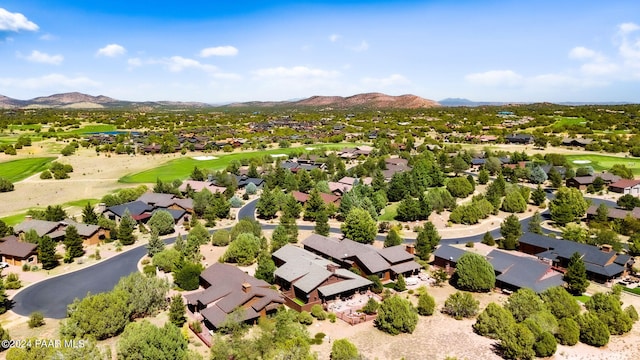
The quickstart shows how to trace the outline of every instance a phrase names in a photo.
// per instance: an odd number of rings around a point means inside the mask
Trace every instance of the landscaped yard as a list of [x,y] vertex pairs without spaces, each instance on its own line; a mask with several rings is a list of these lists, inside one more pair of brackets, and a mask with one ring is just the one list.
[[394,220],[396,215],[397,215],[397,210],[399,203],[394,203],[385,207],[382,211],[382,213],[378,218],[379,221],[392,221]]
[[190,157],[184,157],[170,161],[158,167],[122,177],[119,181],[126,183],[155,183],[159,178],[163,181],[172,181],[176,179],[182,180],[188,178],[195,166],[201,169],[216,171],[225,169],[233,160],[247,159],[261,157],[265,155],[289,154],[295,151],[303,150],[308,147],[316,149],[341,149],[347,147],[358,146],[355,144],[313,144],[292,148],[281,148],[249,152],[224,153],[222,154],[216,153],[214,159],[204,160],[197,160]]
[[[73,209],[68,209],[74,207],[78,209],[78,211],[83,208],[86,204],[88,202],[93,206],[101,200],[97,199],[80,199],[82,200],[71,201],[60,205],[69,214],[73,215]],[[8,225],[12,226],[16,225],[20,223],[26,218],[27,212],[25,211],[9,216],[0,219]],[[42,207],[34,207],[33,210],[41,209],[45,209]]]
[[597,171],[607,170],[616,164],[620,164],[624,165],[632,170],[635,175],[640,175],[640,158],[630,158],[614,156],[585,154],[586,155],[565,155],[568,161],[575,167],[590,166]]
[[586,119],[578,117],[555,117],[556,120],[552,127],[572,126],[579,125],[583,125],[586,123]]
[[34,174],[43,170],[47,167],[47,164],[55,159],[54,157],[41,157],[39,158],[33,158],[14,160],[0,163],[0,176],[7,179],[12,182],[16,182],[24,179]]

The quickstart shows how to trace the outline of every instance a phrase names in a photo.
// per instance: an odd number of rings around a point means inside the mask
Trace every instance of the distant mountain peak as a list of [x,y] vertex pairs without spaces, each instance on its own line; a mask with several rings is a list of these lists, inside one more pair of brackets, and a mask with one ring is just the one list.
[[427,108],[440,106],[437,102],[410,94],[397,96],[388,95],[374,92],[368,93],[358,94],[346,97],[338,96],[323,96],[317,95],[304,99],[295,101],[275,102],[253,102],[235,103],[228,106],[237,107],[248,106],[255,107],[273,107],[277,106],[298,107],[322,107],[343,108],[364,107],[377,109],[390,108],[404,108],[408,109]]

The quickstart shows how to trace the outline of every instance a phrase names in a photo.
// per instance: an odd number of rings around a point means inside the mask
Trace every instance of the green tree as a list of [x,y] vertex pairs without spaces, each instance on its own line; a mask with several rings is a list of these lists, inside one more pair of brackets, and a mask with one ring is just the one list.
[[585,214],[588,207],[588,203],[578,189],[574,188],[561,187],[558,190],[554,199],[549,203],[551,219],[559,225],[563,226],[570,222],[574,222],[580,220]]
[[494,339],[500,339],[508,335],[511,328],[515,325],[515,321],[512,315],[508,310],[493,302],[490,302],[487,306],[478,316],[476,322],[473,326],[474,331],[480,335]]
[[360,243],[371,244],[374,240],[377,233],[377,227],[376,222],[366,210],[359,208],[353,208],[349,213],[341,226],[341,229],[345,237]]
[[269,283],[273,283],[275,279],[274,277],[274,273],[277,268],[272,258],[268,252],[262,252],[258,258],[258,262],[257,267],[255,271],[255,278],[263,280]]
[[456,177],[448,180],[446,187],[449,192],[453,197],[460,198],[464,198],[473,192],[473,187],[465,177]]
[[192,171],[190,177],[192,180],[197,181],[203,181],[207,178],[206,177],[205,173],[196,166],[195,166]]
[[279,208],[275,194],[275,190],[271,190],[267,188],[264,188],[260,197],[256,205],[256,211],[259,217],[263,219],[273,219],[276,215]]
[[90,202],[87,202],[82,211],[82,214],[83,222],[87,224],[97,225],[98,223],[98,216],[94,210],[94,209]]
[[333,342],[330,356],[331,360],[360,360],[361,357],[356,346],[346,339],[338,339]]
[[244,233],[238,236],[229,246],[223,257],[225,262],[237,263],[240,266],[247,266],[254,263],[261,250],[261,239],[252,234]]
[[180,329],[168,323],[160,328],[145,320],[141,322],[134,322],[126,326],[117,345],[117,358],[123,360],[152,359],[165,360],[188,359],[187,347],[188,343],[184,336],[181,334]]
[[400,245],[404,242],[400,235],[396,227],[392,227],[386,237],[384,243],[384,247],[390,247]]
[[442,311],[458,320],[465,318],[470,318],[476,315],[478,311],[479,307],[479,301],[474,299],[471,293],[458,291],[450,295],[446,300]]
[[212,241],[212,245],[217,246],[226,246],[229,244],[230,240],[230,234],[228,230],[224,229],[219,229],[221,230],[217,230],[212,234],[211,241]]
[[198,263],[184,262],[181,268],[177,269],[174,274],[174,281],[177,286],[182,289],[187,291],[194,290],[198,289],[199,285],[199,277],[203,269],[202,265]]
[[523,234],[522,230],[521,225],[517,216],[513,214],[507,217],[502,223],[500,227],[500,232],[503,238],[502,243],[503,247],[508,250],[514,250],[517,248],[519,239]]
[[610,335],[607,325],[602,322],[597,315],[591,312],[587,312],[577,317],[577,322],[580,329],[580,341],[588,345],[599,347],[606,345],[609,341]]
[[486,292],[492,290],[495,286],[495,273],[493,267],[483,256],[469,252],[462,255],[459,259],[456,265],[456,286],[460,289],[479,292]]
[[169,234],[174,232],[175,221],[172,215],[168,211],[164,210],[158,210],[153,213],[147,224],[151,229],[157,231],[159,235],[164,235]]
[[478,183],[482,185],[484,185],[488,183],[489,179],[489,172],[485,169],[484,168],[480,170],[478,174]]
[[608,328],[610,334],[615,335],[620,335],[629,332],[633,326],[633,321],[627,312],[623,311],[619,297],[619,296],[612,293],[597,293],[589,298],[589,300],[584,304],[588,311],[594,313]]
[[494,246],[495,244],[495,240],[491,234],[491,233],[487,231],[483,236],[482,240],[481,242],[486,245],[490,246]]
[[574,318],[579,314],[581,309],[580,306],[576,300],[564,287],[556,286],[557,287],[552,287],[544,291],[541,296],[546,308],[558,319],[570,318]]
[[84,254],[83,241],[78,232],[76,226],[68,226],[65,231],[65,237],[63,242],[65,246],[66,254],[65,258],[71,261],[75,258],[80,257]]
[[163,241],[159,238],[157,231],[153,230],[152,229],[150,239],[146,247],[147,249],[147,253],[149,257],[152,257],[159,253],[165,249],[165,245]]
[[396,282],[394,286],[394,290],[398,292],[401,292],[406,291],[406,283],[403,275],[401,274],[399,274],[396,280]]
[[52,269],[59,265],[59,262],[56,256],[56,245],[54,241],[50,237],[45,235],[39,240],[38,251],[38,259],[42,264],[42,268],[46,270]]
[[580,336],[580,330],[579,326],[573,318],[566,317],[558,320],[558,330],[556,334],[556,338],[560,344],[572,346],[578,343]]
[[240,219],[238,223],[233,227],[230,233],[230,239],[233,243],[240,234],[247,233],[253,234],[254,236],[259,237],[262,235],[262,228],[260,223],[255,220],[246,217],[241,219]]
[[127,301],[128,309],[127,313],[133,318],[138,318],[151,315],[165,309],[166,303],[166,297],[169,290],[169,285],[166,280],[155,277],[149,277],[139,272],[134,272],[131,275],[121,278],[114,288],[114,291],[120,291],[128,295]]
[[309,197],[305,205],[305,209],[303,219],[307,221],[315,221],[318,214],[326,209],[325,204],[321,197],[319,192],[315,188],[311,192]]
[[127,208],[120,222],[117,233],[117,237],[119,241],[120,241],[122,245],[132,245],[136,241],[136,237],[133,233],[135,229],[136,225],[136,221],[132,218]]
[[520,323],[532,315],[545,309],[545,306],[541,298],[532,290],[528,288],[521,288],[509,297],[504,308],[510,311],[516,321]]
[[316,223],[314,228],[314,232],[319,235],[328,236],[330,232],[330,227],[328,221],[328,215],[326,210],[319,212],[316,217]]
[[539,206],[543,204],[546,200],[546,193],[539,184],[534,191],[531,194],[531,199],[534,205]]
[[420,259],[424,261],[428,261],[432,252],[439,243],[441,239],[436,227],[430,222],[426,222],[418,231],[416,242],[416,254]]
[[91,337],[97,340],[103,340],[119,334],[129,322],[129,308],[127,303],[129,296],[127,293],[120,291],[112,291],[110,292],[90,295],[80,300],[76,299],[67,309],[68,318],[62,322],[60,333],[63,338],[79,338],[84,339]]
[[581,295],[588,288],[589,282],[587,278],[586,269],[584,262],[580,254],[576,252],[571,257],[569,260],[568,266],[563,279],[567,284],[567,288],[569,292],[577,295]]
[[285,227],[281,225],[277,225],[272,234],[270,245],[271,245],[271,251],[274,252],[281,248],[289,243],[289,237],[287,231]]
[[424,316],[430,316],[434,314],[436,304],[435,303],[435,299],[430,295],[426,291],[422,291],[418,297],[418,301],[416,309],[419,315]]
[[176,293],[171,299],[171,303],[169,309],[169,321],[180,329],[186,321],[185,312],[185,306],[182,295]]
[[166,249],[154,255],[152,260],[152,264],[157,267],[161,270],[165,272],[172,272],[176,271],[183,260],[183,256],[181,252],[174,248]]
[[541,235],[543,234],[541,223],[542,223],[542,217],[539,211],[536,211],[532,217],[530,218],[528,226],[528,230],[529,232]]
[[394,295],[383,300],[378,311],[378,315],[374,322],[379,329],[392,335],[396,335],[400,333],[412,333],[417,325],[418,319],[418,315],[411,302],[396,295]]
[[525,201],[520,192],[516,190],[512,190],[507,193],[502,204],[502,210],[506,212],[513,213],[521,213],[525,211],[527,205]]
[[547,175],[542,168],[538,165],[533,165],[535,166],[532,166],[529,173],[529,177],[528,177],[530,182],[536,184],[540,184],[544,183],[547,179]]
[[535,354],[533,347],[536,341],[535,335],[523,324],[517,324],[512,326],[509,334],[504,336],[501,340],[500,345],[503,351],[503,356],[508,359],[532,359]]
[[61,205],[57,205],[53,206],[50,205],[45,209],[44,220],[55,222],[61,221],[67,218],[69,216],[68,215],[64,210]]

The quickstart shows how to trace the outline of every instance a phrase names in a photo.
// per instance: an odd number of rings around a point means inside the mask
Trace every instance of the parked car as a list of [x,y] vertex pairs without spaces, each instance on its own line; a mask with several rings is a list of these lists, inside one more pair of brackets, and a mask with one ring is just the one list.
[[3,269],[9,267],[9,264],[6,262],[0,262],[0,269]]

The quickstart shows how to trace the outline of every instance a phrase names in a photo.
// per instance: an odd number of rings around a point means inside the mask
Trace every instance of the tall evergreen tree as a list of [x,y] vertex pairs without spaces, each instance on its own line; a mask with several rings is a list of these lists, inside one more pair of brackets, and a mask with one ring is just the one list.
[[586,269],[584,262],[580,254],[576,252],[570,257],[567,269],[564,275],[564,280],[567,284],[567,288],[569,292],[577,295],[581,295],[588,288],[589,282],[587,278]]
[[128,210],[126,210],[120,222],[118,229],[118,239],[122,245],[130,245],[134,243],[136,239],[136,237],[133,233],[135,229],[136,222],[131,216]]
[[402,244],[403,240],[400,235],[397,229],[398,228],[392,227],[386,237],[384,243],[384,247],[390,247],[400,245]]
[[54,268],[58,266],[59,262],[55,254],[56,249],[56,245],[54,241],[49,237],[45,235],[40,239],[38,247],[38,258],[41,263],[44,270],[49,270]]
[[328,236],[330,232],[330,227],[328,221],[328,215],[326,210],[318,213],[316,217],[316,223],[314,228],[314,232],[319,235]]
[[546,198],[546,194],[545,192],[539,184],[531,194],[531,199],[533,203],[537,206],[539,206],[545,202]]
[[263,251],[258,258],[258,262],[254,277],[255,276],[258,279],[260,279],[272,284],[274,281],[274,273],[276,269],[277,269],[273,260],[268,252]]
[[176,326],[180,328],[186,322],[185,313],[185,305],[181,294],[175,294],[171,299],[171,303],[169,309],[169,321]]
[[519,238],[522,236],[523,232],[518,217],[512,214],[506,218],[503,222],[500,227],[500,232],[503,237],[502,244],[504,249],[511,250],[515,250],[517,247]]
[[313,189],[305,205],[305,211],[303,216],[304,220],[311,221],[315,221],[318,214],[326,209],[326,206],[319,193],[316,189]]
[[278,206],[276,197],[273,191],[265,187],[256,205],[256,210],[259,217],[265,219],[272,219],[276,216],[279,206]]
[[542,217],[539,211],[536,211],[532,217],[530,218],[528,226],[528,230],[529,232],[542,235],[543,234],[542,229],[541,222],[542,224]]
[[82,213],[83,222],[87,224],[97,225],[98,223],[98,216],[95,212],[93,207],[90,202],[86,202],[88,203],[84,206]]
[[418,235],[416,241],[416,255],[424,261],[428,261],[430,256],[432,252],[439,243],[441,239],[436,227],[430,222],[426,222],[422,228],[418,231]]
[[78,232],[76,226],[67,226],[65,233],[65,237],[63,242],[66,250],[66,254],[65,259],[69,259],[71,261],[75,258],[82,256],[84,253],[83,245],[83,241]]
[[147,248],[147,252],[149,257],[153,257],[156,254],[164,250],[165,246],[164,242],[160,239],[157,231],[153,230],[152,230],[150,239],[146,248]]

